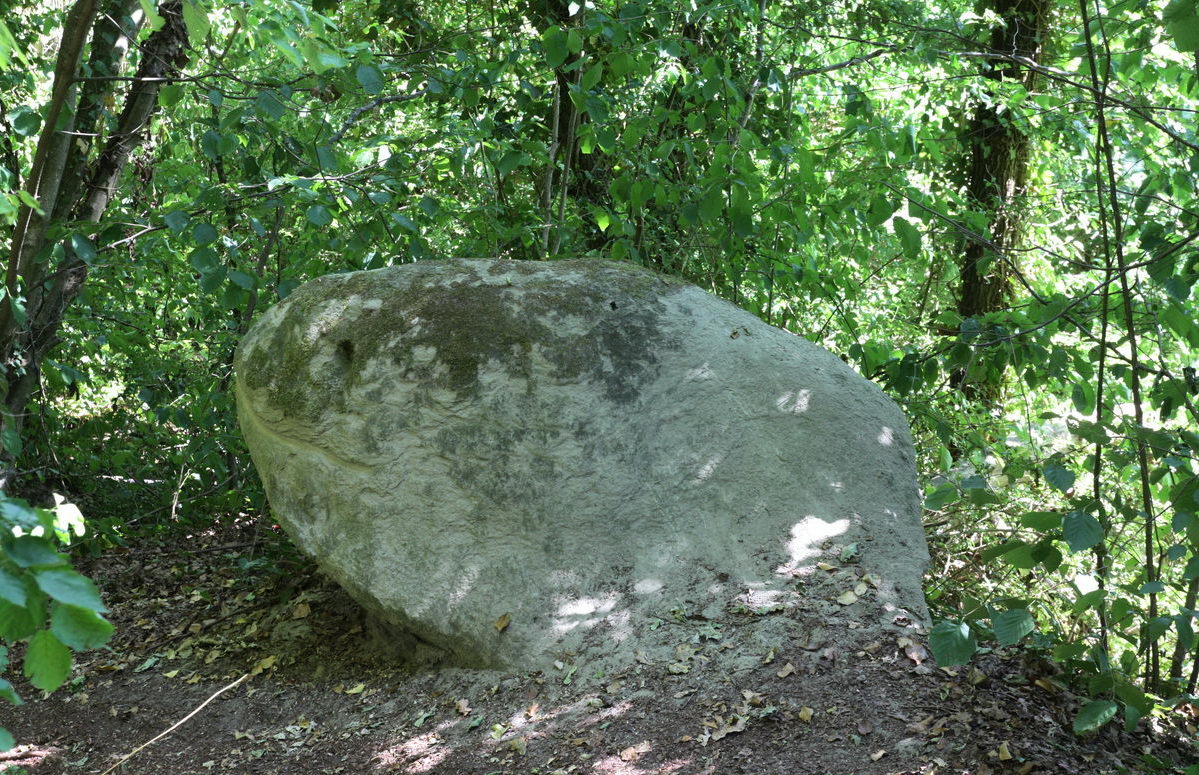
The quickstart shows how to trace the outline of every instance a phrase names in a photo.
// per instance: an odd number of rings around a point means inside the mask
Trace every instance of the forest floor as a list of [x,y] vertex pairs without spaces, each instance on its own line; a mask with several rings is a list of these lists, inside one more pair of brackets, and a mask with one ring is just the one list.
[[[0,772],[59,773],[329,775],[372,773],[591,775],[714,775],[733,773],[805,775],[1122,773],[1176,772],[1196,762],[1197,709],[1189,706],[1125,732],[1116,724],[1081,739],[1070,730],[1081,702],[1047,661],[1026,650],[991,651],[966,668],[938,669],[918,637],[885,635],[834,616],[788,645],[760,655],[752,668],[728,671],[715,652],[738,647],[735,639],[693,622],[678,622],[679,660],[667,664],[634,662],[619,675],[581,676],[570,670],[520,674],[457,670],[411,674],[388,665],[373,631],[356,605],[272,534],[264,547],[246,528],[103,555],[80,566],[100,584],[118,632],[109,648],[83,655],[68,686],[49,696],[19,685],[27,705],[0,708],[0,721],[23,745],[0,757]],[[259,555],[275,559],[245,563],[252,546]],[[187,717],[184,722],[148,746],[142,746]]]

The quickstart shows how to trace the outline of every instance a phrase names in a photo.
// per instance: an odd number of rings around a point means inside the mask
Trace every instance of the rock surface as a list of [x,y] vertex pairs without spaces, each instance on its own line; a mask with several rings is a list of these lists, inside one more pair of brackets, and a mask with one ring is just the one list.
[[[927,560],[908,424],[895,404],[833,354],[700,290],[631,265],[596,261],[529,262],[458,260],[328,276],[306,284],[260,318],[238,349],[236,390],[241,426],[276,516],[299,546],[387,627],[388,637],[413,661],[529,668],[561,663],[596,666],[642,658],[669,640],[655,636],[663,622],[698,616],[713,621],[774,611],[804,583],[836,610],[852,611],[856,597],[874,597],[889,617],[927,618],[920,582]],[[856,590],[822,587],[819,564],[858,565]],[[763,640],[788,637],[784,625],[763,627]]]

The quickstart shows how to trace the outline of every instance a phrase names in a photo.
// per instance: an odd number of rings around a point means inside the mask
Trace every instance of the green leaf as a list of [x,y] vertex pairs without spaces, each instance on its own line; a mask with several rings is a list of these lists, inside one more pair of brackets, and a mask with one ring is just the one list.
[[[1079,437],[1096,444],[1106,444],[1110,439],[1104,426],[1085,420],[1077,420],[1072,418],[1067,421],[1067,426],[1071,433]],[[1093,398],[1087,397],[1087,401],[1093,401]]]
[[326,206],[315,204],[307,210],[306,217],[311,223],[319,228],[325,227],[331,224],[333,219],[332,215]]
[[719,187],[715,187],[709,191],[699,203],[699,215],[703,221],[713,221],[719,219],[723,212],[725,204],[723,194]]
[[57,568],[46,570],[35,570],[34,574],[37,585],[50,597],[59,602],[82,607],[98,612],[106,611],[95,585],[83,575],[69,568]]
[[211,244],[217,240],[218,234],[214,227],[210,224],[206,223],[197,223],[193,229],[192,235],[196,245],[202,247]]
[[603,72],[603,68],[602,64],[596,64],[588,69],[584,74],[581,81],[581,85],[584,90],[590,90],[596,87],[602,79]]
[[[0,699],[3,699],[13,705],[21,705],[23,702],[9,681],[0,677]],[[5,749],[0,744],[0,752]],[[7,660],[5,660],[5,669],[7,669]]]
[[183,16],[191,48],[199,52],[201,49],[210,29],[210,24],[206,10],[202,8],[193,0],[186,0],[183,4]]
[[256,284],[255,278],[247,273],[237,270],[229,271],[228,279],[235,285],[246,290],[253,290]]
[[1055,512],[1047,512],[1037,511],[1027,513],[1021,517],[1021,523],[1025,526],[1041,532],[1049,532],[1060,528],[1062,523],[1062,515]]
[[97,250],[95,244],[87,236],[77,233],[70,236],[70,244],[77,257],[86,264],[91,264],[95,259],[97,255]]
[[1073,731],[1079,735],[1094,731],[1107,724],[1117,714],[1118,708],[1117,703],[1107,700],[1093,700],[1085,705],[1080,711],[1073,723]]
[[551,69],[555,69],[563,65],[569,54],[568,37],[565,31],[560,27],[555,25],[549,28],[542,34],[541,41],[546,61]]
[[223,266],[218,266],[209,271],[201,273],[198,284],[201,290],[207,293],[212,293],[224,287],[227,274],[227,269]]
[[940,486],[926,496],[923,507],[927,510],[938,510],[959,500],[960,495],[956,487],[952,484],[947,483]]
[[523,164],[527,164],[530,160],[526,154],[516,151],[508,151],[496,164],[496,169],[499,175],[506,176],[515,169]]
[[944,667],[966,664],[977,650],[977,645],[975,637],[967,623],[956,623],[949,621],[943,621],[935,625],[929,635],[930,648],[938,664]]
[[1078,598],[1073,605],[1073,612],[1080,613],[1090,608],[1100,606],[1106,598],[1107,594],[1105,590],[1097,589]]
[[997,614],[992,619],[993,629],[1001,646],[1010,646],[1016,644],[1035,629],[1035,621],[1026,609],[1018,608]]
[[734,231],[739,237],[751,237],[755,231],[753,219],[753,208],[743,188],[738,186],[733,189],[729,210],[730,221]]
[[1199,10],[1193,0],[1172,0],[1163,13],[1163,19],[1167,31],[1175,40],[1176,46],[1180,51],[1191,52],[1199,51]]
[[16,746],[15,740],[11,734],[7,730],[0,726],[0,753],[7,752]]
[[205,247],[193,250],[189,256],[189,264],[198,272],[202,274],[213,272],[219,265],[219,258],[216,252],[210,248]]
[[918,258],[922,245],[922,233],[908,221],[901,217],[897,216],[891,220],[895,233],[899,240],[905,255],[910,259]]
[[45,615],[43,598],[32,590],[27,590],[27,598],[26,605],[21,607],[16,606],[4,600],[0,600],[0,641],[16,642],[30,636],[43,625]]
[[61,686],[70,673],[72,659],[70,649],[48,630],[40,630],[30,639],[24,661],[24,674],[36,688],[49,692]]
[[1063,492],[1069,491],[1077,478],[1074,473],[1055,462],[1050,462],[1045,465],[1043,472],[1046,479],[1053,487]]
[[877,195],[870,201],[870,208],[866,217],[866,222],[871,226],[878,226],[884,223],[895,212],[897,208],[896,204],[887,198],[881,195]]
[[356,70],[356,78],[366,93],[373,95],[381,93],[384,89],[385,83],[383,74],[379,68],[371,64],[362,64]]
[[1063,533],[1071,552],[1075,553],[1089,549],[1099,544],[1103,537],[1103,530],[1098,520],[1091,515],[1080,511],[1072,511],[1063,518]]
[[11,540],[4,545],[4,552],[17,566],[25,568],[58,566],[67,564],[67,558],[55,551],[50,540],[46,538],[26,535]]
[[183,87],[178,84],[168,84],[160,88],[158,97],[160,105],[166,108],[174,107],[182,98],[184,91]]
[[0,566],[0,599],[5,600],[18,607],[24,607],[27,599],[27,595],[25,586],[21,579],[17,577]]
[[93,610],[73,605],[57,604],[51,614],[51,631],[62,642],[76,651],[81,651],[102,646],[106,643],[113,633],[113,625]]
[[41,127],[42,120],[40,115],[35,111],[25,106],[17,106],[13,111],[11,119],[11,125],[14,132],[20,136],[27,137],[35,135]]
[[25,501],[13,498],[2,498],[0,502],[0,523],[8,523],[4,526],[18,526],[28,531],[42,524],[37,514]]
[[281,118],[286,114],[288,108],[280,96],[276,91],[268,89],[260,92],[255,102],[255,107],[261,115],[276,121]]
[[391,220],[404,230],[415,235],[419,233],[419,228],[415,222],[405,214],[397,212],[392,214]]
[[163,216],[163,220],[166,226],[175,234],[181,234],[190,221],[190,217],[187,212],[180,210],[174,210]]

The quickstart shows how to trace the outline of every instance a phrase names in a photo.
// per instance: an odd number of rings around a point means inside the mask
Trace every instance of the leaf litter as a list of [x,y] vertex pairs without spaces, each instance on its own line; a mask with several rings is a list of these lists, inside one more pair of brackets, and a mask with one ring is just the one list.
[[[287,569],[248,575],[234,557],[211,552],[154,555],[154,562],[136,562],[115,553],[93,560],[88,572],[100,580],[118,628],[112,651],[85,653],[71,688],[23,706],[8,725],[27,746],[7,763],[37,764],[37,774],[77,771],[72,762],[111,762],[167,727],[231,677],[252,672],[251,679],[156,745],[154,755],[129,760],[123,772],[186,775],[197,772],[335,775],[373,771],[474,775],[539,772],[548,774],[622,772],[603,762],[614,761],[640,775],[835,771],[868,775],[976,773],[1102,773],[1137,769],[1148,755],[1162,762],[1183,761],[1186,735],[1196,735],[1199,713],[1129,734],[1113,726],[1083,739],[1068,731],[1081,701],[1058,676],[1030,673],[1019,649],[999,649],[952,673],[935,668],[918,627],[876,624],[884,610],[872,599],[879,581],[860,570],[856,548],[830,546],[818,566],[822,577],[805,581],[787,603],[730,614],[726,622],[691,621],[663,612],[661,628],[678,636],[671,659],[638,652],[618,674],[596,676],[577,664],[553,673],[500,674],[458,670],[417,673],[397,669],[382,655],[375,632],[356,605],[302,561],[284,560]],[[507,613],[495,621],[499,636],[512,624]],[[238,536],[212,535],[212,545],[234,543]]]

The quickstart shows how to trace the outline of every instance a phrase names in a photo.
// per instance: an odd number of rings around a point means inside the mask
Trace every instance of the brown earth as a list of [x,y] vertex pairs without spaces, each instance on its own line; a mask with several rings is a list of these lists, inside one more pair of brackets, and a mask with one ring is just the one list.
[[[902,620],[881,628],[866,625],[876,614],[868,591],[850,606],[831,601],[839,590],[864,587],[854,567],[831,566],[825,579],[796,588],[798,605],[779,610],[747,611],[727,622],[712,622],[680,612],[659,625],[677,632],[678,649],[668,664],[633,660],[617,675],[581,675],[566,663],[553,672],[518,674],[456,670],[415,674],[396,668],[383,641],[352,602],[274,535],[265,547],[234,529],[149,549],[114,551],[80,566],[100,584],[118,630],[110,649],[84,654],[69,684],[49,697],[19,685],[27,705],[0,708],[0,722],[24,745],[0,758],[5,773],[104,773],[135,750],[117,772],[161,775],[378,773],[644,775],[758,774],[823,775],[1058,773],[1176,772],[1197,761],[1195,708],[1188,706],[1127,733],[1114,725],[1081,739],[1069,730],[1081,701],[1047,662],[1026,650],[982,654],[971,668],[939,669],[931,662],[918,631]],[[783,648],[759,650],[753,633],[764,625],[790,634]],[[149,746],[140,747],[195,711],[195,715]]]

